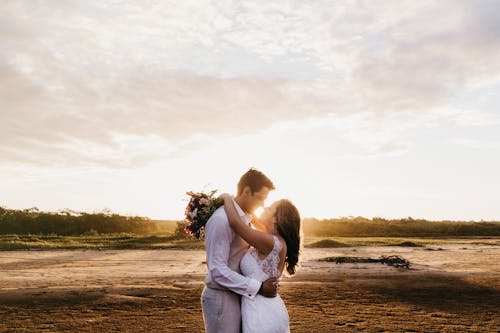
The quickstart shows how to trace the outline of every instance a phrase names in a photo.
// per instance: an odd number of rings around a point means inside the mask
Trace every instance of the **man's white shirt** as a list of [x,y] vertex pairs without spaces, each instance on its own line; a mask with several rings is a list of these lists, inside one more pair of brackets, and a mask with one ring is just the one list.
[[[260,288],[262,282],[242,275],[239,266],[241,258],[246,252],[249,246],[241,237],[232,230],[225,212],[224,207],[219,207],[205,225],[205,235],[206,259],[208,270],[205,282],[207,287],[214,289],[230,290],[245,297],[254,298]],[[244,213],[237,203],[233,201],[239,215],[245,219],[250,223],[251,218]]]

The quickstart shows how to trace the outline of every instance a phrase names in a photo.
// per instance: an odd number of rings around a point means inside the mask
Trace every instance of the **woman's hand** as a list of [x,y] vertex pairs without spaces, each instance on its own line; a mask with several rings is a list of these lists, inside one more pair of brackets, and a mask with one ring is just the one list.
[[229,199],[230,200],[234,199],[233,198],[233,196],[231,194],[227,193],[223,193],[218,197],[224,200],[225,201]]

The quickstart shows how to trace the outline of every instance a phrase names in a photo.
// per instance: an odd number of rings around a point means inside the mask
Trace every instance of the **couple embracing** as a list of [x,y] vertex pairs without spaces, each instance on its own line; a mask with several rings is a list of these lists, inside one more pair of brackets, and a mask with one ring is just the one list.
[[205,225],[206,259],[208,270],[201,299],[206,333],[234,332],[258,333],[274,332],[278,333],[289,332],[289,318],[285,305],[278,294],[279,280],[285,269],[290,276],[295,273],[300,253],[300,217],[297,208],[289,201],[285,199],[275,202],[264,210],[258,219],[251,214],[258,208],[263,206],[269,192],[275,188],[271,180],[261,172],[255,169],[250,169],[239,179],[236,198],[228,194],[223,194],[224,206],[217,209]]

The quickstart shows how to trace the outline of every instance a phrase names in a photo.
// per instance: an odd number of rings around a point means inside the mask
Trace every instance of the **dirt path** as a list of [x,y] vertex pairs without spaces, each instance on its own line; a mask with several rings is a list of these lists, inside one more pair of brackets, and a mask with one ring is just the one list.
[[[452,245],[439,248],[366,247],[334,249],[305,249],[301,271],[296,276],[282,280],[281,295],[288,308],[292,331],[299,332],[438,332],[498,332],[500,325],[500,247],[481,245]],[[0,332],[201,332],[203,325],[199,300],[205,269],[203,251],[153,250],[83,251],[22,251],[0,252]],[[378,264],[336,264],[316,261],[327,256],[358,256],[375,257],[393,254],[403,256],[414,264],[410,270],[400,270]]]

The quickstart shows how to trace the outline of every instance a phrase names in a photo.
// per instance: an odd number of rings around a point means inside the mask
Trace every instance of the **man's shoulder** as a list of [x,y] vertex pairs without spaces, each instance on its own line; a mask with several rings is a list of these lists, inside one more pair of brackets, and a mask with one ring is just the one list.
[[221,206],[215,211],[209,219],[206,224],[206,226],[223,223],[226,224],[228,224],[228,219],[225,211],[223,206]]

